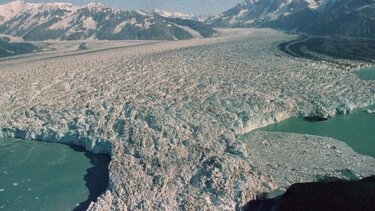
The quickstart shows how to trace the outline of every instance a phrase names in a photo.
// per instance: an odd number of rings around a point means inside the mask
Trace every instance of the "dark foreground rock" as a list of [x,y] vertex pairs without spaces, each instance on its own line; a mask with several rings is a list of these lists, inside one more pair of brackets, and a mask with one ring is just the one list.
[[281,210],[279,211],[308,210],[332,211],[337,210],[373,210],[375,206],[375,175],[358,181],[348,181],[344,180],[323,182],[305,183],[293,184],[284,195],[271,199],[264,199],[252,201],[243,207],[243,210],[248,211]]

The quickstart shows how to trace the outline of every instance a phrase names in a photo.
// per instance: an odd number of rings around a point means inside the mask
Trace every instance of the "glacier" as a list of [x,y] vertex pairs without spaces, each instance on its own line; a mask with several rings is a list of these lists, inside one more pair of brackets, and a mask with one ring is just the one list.
[[[346,145],[334,139],[294,134],[254,133],[250,140],[245,141],[237,137],[256,128],[277,122],[292,116],[311,116],[332,117],[338,112],[344,112],[375,103],[375,82],[360,80],[356,74],[334,63],[315,61],[292,57],[278,50],[277,44],[295,39],[297,37],[268,29],[229,29],[220,31],[218,35],[212,38],[148,43],[121,47],[121,42],[112,43],[110,49],[79,54],[42,55],[0,61],[0,137],[10,137],[81,145],[91,152],[111,154],[111,161],[109,169],[110,179],[108,190],[96,202],[91,204],[89,210],[239,210],[242,205],[264,193],[298,182],[314,181],[314,175],[325,174],[340,177],[339,171],[348,169],[360,178],[375,174],[375,159],[357,154]],[[308,157],[297,153],[304,149],[307,154],[315,157],[315,168],[297,168],[313,165]],[[289,174],[290,169],[298,169]],[[277,155],[284,159],[276,160]]]

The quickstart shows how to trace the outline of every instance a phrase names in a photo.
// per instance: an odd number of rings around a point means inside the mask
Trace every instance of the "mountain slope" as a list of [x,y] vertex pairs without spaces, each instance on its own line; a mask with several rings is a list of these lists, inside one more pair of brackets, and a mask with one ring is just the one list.
[[355,36],[375,36],[375,1],[371,0],[248,0],[230,9],[215,17],[208,20],[207,23],[216,27],[269,27],[284,30],[300,31],[315,34],[341,34]]
[[180,21],[179,19],[173,18],[163,17],[155,13],[151,13],[143,11],[128,11],[110,8],[100,4],[92,4],[82,7],[77,7],[67,3],[53,3],[33,4],[20,1],[13,1],[15,2],[0,6],[0,11],[9,11],[6,13],[1,13],[0,24],[0,33],[15,36],[21,37],[26,40],[30,40],[34,41],[41,40],[75,40],[88,39],[111,40],[138,39],[168,40],[189,39],[199,36],[204,37],[212,35],[215,31],[206,25],[197,21],[189,20]]
[[8,4],[2,5],[0,5],[0,24],[1,24],[7,21],[23,10],[23,6],[21,3],[21,2],[16,1]]
[[327,0],[321,6],[314,10],[306,9],[288,16],[284,16],[274,21],[261,25],[264,27],[269,27],[286,30],[300,31],[315,34],[339,34],[353,36],[358,36],[373,37],[375,34],[375,2],[371,0]]
[[26,43],[15,43],[9,42],[9,40],[3,37],[0,37],[0,58],[9,56],[13,56],[23,54],[29,53],[36,52],[39,50],[38,47],[33,45],[34,44]]
[[217,16],[210,19],[207,22],[212,25],[217,26],[227,26],[232,27],[239,26],[243,27],[250,26],[255,26],[260,24],[264,22],[275,20],[283,15],[288,15],[297,12],[306,8],[315,8],[319,5],[321,0],[247,0],[243,2]]

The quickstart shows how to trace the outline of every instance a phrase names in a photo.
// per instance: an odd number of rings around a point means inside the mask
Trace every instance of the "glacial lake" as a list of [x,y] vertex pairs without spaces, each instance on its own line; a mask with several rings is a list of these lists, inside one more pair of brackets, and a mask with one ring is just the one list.
[[369,67],[371,68],[366,68],[359,70],[355,72],[358,76],[360,79],[365,80],[375,80],[375,67]]
[[95,200],[99,195],[105,191],[108,185],[108,166],[110,159],[110,155],[96,155],[85,151],[79,147],[74,147],[60,144],[35,141],[29,141],[6,138],[0,138],[0,210],[10,210],[14,211],[23,210],[85,210],[89,205],[91,201]]
[[320,136],[331,137],[344,142],[355,151],[361,154],[375,157],[375,113],[368,113],[367,110],[375,110],[375,105],[362,109],[354,109],[350,114],[342,115],[344,114],[339,114],[332,118],[326,121],[307,121],[302,118],[290,118],[279,123],[273,124],[258,130],[264,131],[283,132],[315,135]]

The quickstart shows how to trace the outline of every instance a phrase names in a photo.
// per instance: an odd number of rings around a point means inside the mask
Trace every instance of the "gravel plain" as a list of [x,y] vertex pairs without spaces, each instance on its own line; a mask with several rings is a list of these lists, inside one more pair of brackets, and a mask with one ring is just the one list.
[[[90,206],[90,210],[237,210],[243,205],[262,194],[295,182],[313,181],[316,175],[326,174],[340,177],[339,171],[348,169],[359,178],[375,174],[375,159],[354,153],[347,145],[336,140],[305,135],[256,132],[246,141],[237,137],[254,129],[294,116],[314,116],[329,117],[339,113],[348,113],[351,109],[375,103],[375,82],[361,80],[353,73],[335,64],[290,57],[278,50],[277,45],[297,37],[268,29],[234,29],[222,31],[217,37],[184,41],[159,42],[115,48],[111,44],[111,49],[63,56],[44,56],[40,59],[21,59],[0,62],[0,136],[83,145],[88,151],[111,154],[109,190]],[[313,163],[308,156],[295,154],[302,151],[315,158]],[[284,171],[297,169],[292,175]],[[327,159],[317,159],[323,155]]]

